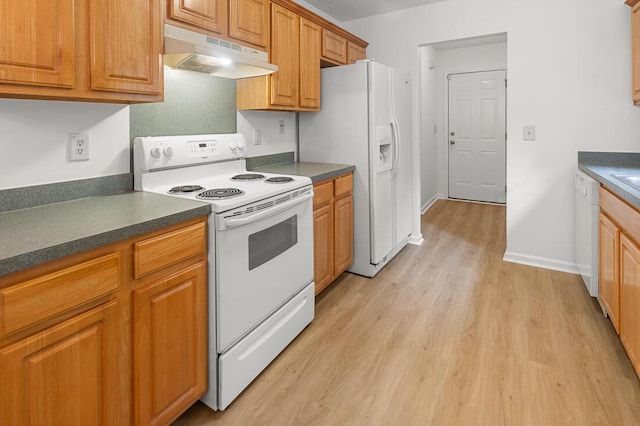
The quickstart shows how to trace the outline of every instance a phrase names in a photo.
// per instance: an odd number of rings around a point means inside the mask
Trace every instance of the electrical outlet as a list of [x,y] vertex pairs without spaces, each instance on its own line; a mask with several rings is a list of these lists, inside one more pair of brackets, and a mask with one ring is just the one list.
[[279,120],[279,132],[280,134],[284,134],[285,132],[285,121],[283,120]]
[[69,161],[80,161],[89,160],[89,147],[90,135],[82,133],[70,133],[69,136],[68,149]]
[[535,126],[533,125],[526,125],[524,126],[523,127],[523,140],[526,141],[535,141],[536,139],[535,130]]
[[254,129],[254,145],[261,145],[261,129]]

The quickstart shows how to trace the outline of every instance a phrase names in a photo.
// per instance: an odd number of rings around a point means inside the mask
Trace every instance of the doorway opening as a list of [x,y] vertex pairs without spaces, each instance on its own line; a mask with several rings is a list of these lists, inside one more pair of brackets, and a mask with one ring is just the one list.
[[[421,68],[420,81],[421,98],[420,127],[421,201],[423,214],[437,199],[456,199],[459,195],[450,193],[450,163],[449,159],[450,151],[451,131],[449,127],[449,76],[480,73],[491,71],[503,71],[507,77],[507,33],[497,33],[476,37],[420,45],[420,64]],[[504,172],[504,183],[501,183],[503,199],[499,203],[507,205],[508,201],[504,190],[508,183],[508,178]],[[507,171],[507,159],[505,154],[501,169]],[[459,199],[477,198],[464,195]],[[488,109],[491,102],[486,101],[484,107]],[[499,187],[496,178],[493,186]]]

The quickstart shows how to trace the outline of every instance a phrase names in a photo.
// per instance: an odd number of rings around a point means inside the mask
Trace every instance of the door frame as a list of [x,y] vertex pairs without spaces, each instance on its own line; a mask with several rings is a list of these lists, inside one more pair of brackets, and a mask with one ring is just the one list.
[[[445,158],[444,176],[443,176],[446,189],[445,199],[453,199],[449,197],[449,152],[448,143],[450,130],[449,129],[449,76],[453,75],[485,72],[498,71],[505,71],[505,78],[508,82],[508,68],[482,67],[479,68],[473,68],[466,70],[453,70],[451,71],[445,70],[443,74],[445,91],[444,96],[443,120],[446,128],[441,133],[440,142],[444,148]],[[505,89],[505,131],[506,135],[505,140],[505,182],[506,188],[505,193],[508,188],[507,166],[508,162],[507,158],[508,154],[508,134],[507,130],[508,122],[507,118],[508,110],[507,106],[508,98],[508,83]],[[496,204],[506,206],[508,201],[507,193],[505,195],[506,199],[504,204]],[[471,202],[480,202],[478,201],[468,201]],[[488,202],[488,204],[494,204]]]

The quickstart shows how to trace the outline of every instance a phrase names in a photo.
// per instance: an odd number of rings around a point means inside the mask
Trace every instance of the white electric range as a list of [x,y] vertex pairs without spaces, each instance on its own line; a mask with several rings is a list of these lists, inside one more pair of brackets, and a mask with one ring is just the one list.
[[212,208],[208,234],[209,256],[208,308],[209,326],[208,391],[201,400],[213,409],[225,409],[240,393],[314,318],[313,247],[313,190],[311,180],[307,177],[248,172],[245,163],[246,144],[242,134],[138,137],[134,142],[134,189],[207,202]]

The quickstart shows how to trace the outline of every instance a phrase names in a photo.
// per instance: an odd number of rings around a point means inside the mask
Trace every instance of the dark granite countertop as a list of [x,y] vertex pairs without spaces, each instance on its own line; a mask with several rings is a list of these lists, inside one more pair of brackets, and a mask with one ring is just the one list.
[[293,175],[310,177],[313,183],[318,182],[347,173],[355,171],[355,166],[351,165],[304,162],[292,162],[288,163],[278,164],[254,168],[253,171],[261,171],[267,173],[271,173]]
[[294,161],[294,152],[283,153],[261,156],[259,157],[247,158],[247,169],[251,171],[260,171],[266,173],[284,174],[291,175],[305,176],[311,178],[312,182],[315,183],[354,171],[355,165],[306,162],[302,162]]
[[157,194],[133,191],[115,194],[95,196],[73,200],[8,211],[0,213],[0,276],[41,264],[185,221],[210,214],[211,208],[208,203],[189,200]]
[[578,152],[578,168],[599,182],[605,187],[634,206],[640,209],[640,191],[629,185],[624,183],[613,177],[615,175],[640,176],[640,153],[620,153],[598,152]]

